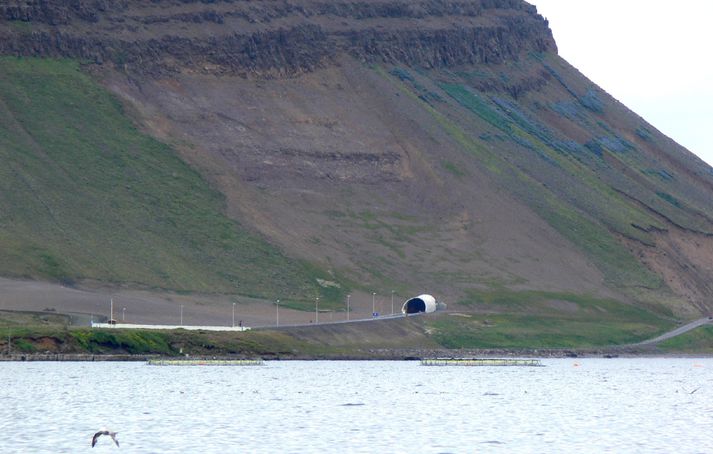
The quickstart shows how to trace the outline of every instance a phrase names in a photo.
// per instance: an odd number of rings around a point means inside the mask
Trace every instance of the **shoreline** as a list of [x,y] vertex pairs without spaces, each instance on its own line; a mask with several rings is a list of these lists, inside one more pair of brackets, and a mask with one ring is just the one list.
[[[145,361],[158,358],[177,359],[213,359],[312,360],[394,360],[398,361],[443,358],[540,358],[713,356],[713,329],[702,326],[711,324],[711,319],[699,319],[653,338],[635,343],[609,344],[580,340],[579,345],[529,347],[527,339],[520,339],[517,344],[504,347],[446,345],[428,334],[422,316],[353,324],[333,324],[248,330],[240,332],[190,331],[181,329],[169,330],[151,330],[97,329],[50,324],[46,326],[7,326],[7,336],[0,337],[0,361]],[[687,342],[670,343],[670,339],[694,329],[702,330],[699,337]]]
[[453,351],[448,350],[414,351],[383,351],[346,354],[308,355],[301,354],[223,355],[193,355],[177,356],[150,354],[84,354],[80,353],[10,354],[0,354],[0,363],[5,362],[147,362],[151,360],[252,360],[275,361],[416,361],[440,358],[455,359],[459,358],[508,359],[520,358],[531,359],[584,359],[601,358],[606,359],[629,358],[713,358],[713,353],[664,352],[652,350],[647,351],[630,349],[617,351],[613,350],[556,350],[535,349],[531,350],[475,350]]

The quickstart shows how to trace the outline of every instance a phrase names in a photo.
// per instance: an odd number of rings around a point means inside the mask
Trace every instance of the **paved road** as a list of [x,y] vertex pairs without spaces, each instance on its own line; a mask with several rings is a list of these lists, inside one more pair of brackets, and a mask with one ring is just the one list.
[[683,325],[671,331],[657,337],[631,345],[639,346],[650,345],[658,343],[680,335],[704,325],[709,324],[713,324],[713,317],[706,317],[691,322],[685,325]]
[[[264,329],[287,328],[315,326],[322,326],[337,325],[359,323],[401,318],[404,318],[408,316],[401,313],[395,313],[397,314],[381,315],[377,317],[364,318],[360,318],[348,320],[327,321],[325,322],[303,324],[281,324],[277,326],[273,324],[251,326],[250,329]],[[415,314],[409,314],[408,317],[423,315],[426,313],[417,313]]]

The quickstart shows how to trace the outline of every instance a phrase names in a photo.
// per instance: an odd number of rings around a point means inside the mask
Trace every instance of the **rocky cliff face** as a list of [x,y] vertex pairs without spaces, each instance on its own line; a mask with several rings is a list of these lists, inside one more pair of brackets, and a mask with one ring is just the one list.
[[293,74],[312,70],[345,54],[366,61],[397,62],[429,68],[481,63],[497,63],[529,53],[555,50],[555,44],[546,22],[530,4],[520,0],[421,0],[417,1],[351,0],[323,1],[314,0],[254,1],[228,0],[207,2],[201,1],[131,1],[75,0],[53,1],[36,0],[32,1],[3,1],[0,8],[0,54],[82,58],[98,63],[111,62],[130,71],[158,74],[169,72],[196,71],[211,73]]

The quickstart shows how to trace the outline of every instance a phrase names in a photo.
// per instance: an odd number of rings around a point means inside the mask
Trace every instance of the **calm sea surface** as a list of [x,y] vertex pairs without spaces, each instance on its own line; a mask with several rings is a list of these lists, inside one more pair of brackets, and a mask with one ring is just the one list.
[[[608,452],[713,453],[713,359],[587,359],[543,360],[544,367],[425,367],[416,362],[269,362],[260,367],[189,367],[149,366],[142,363],[0,363],[0,453],[69,453],[92,452],[173,453],[320,453],[363,452],[367,453],[582,452]],[[90,448],[91,435],[103,425],[117,432],[121,447],[117,448],[104,436],[95,449]]]

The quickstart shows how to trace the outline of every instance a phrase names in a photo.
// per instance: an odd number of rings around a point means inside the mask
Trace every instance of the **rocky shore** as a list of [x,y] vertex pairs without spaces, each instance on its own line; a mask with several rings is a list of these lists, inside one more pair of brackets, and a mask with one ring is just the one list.
[[[395,350],[385,349],[357,350],[347,353],[328,353],[314,354],[274,352],[263,352],[259,354],[228,354],[219,351],[214,355],[198,355],[170,356],[154,354],[119,354],[43,353],[0,355],[0,361],[11,361],[90,362],[125,361],[143,362],[155,359],[201,359],[224,360],[247,359],[279,360],[327,360],[346,361],[350,360],[361,361],[408,361],[435,358],[606,358],[629,357],[651,357],[672,356],[672,354],[650,347],[612,347],[599,349],[471,349],[463,350],[429,349]],[[673,356],[693,356],[677,353]]]

